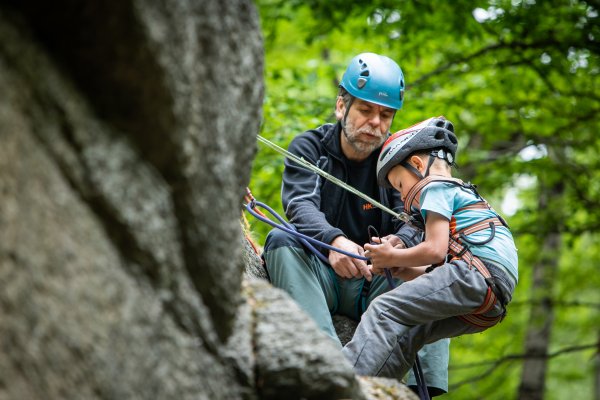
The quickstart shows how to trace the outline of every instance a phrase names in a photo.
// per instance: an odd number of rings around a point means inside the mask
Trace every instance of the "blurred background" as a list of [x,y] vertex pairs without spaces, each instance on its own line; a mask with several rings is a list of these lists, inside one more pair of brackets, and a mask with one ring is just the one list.
[[[445,399],[600,399],[600,167],[600,121],[600,57],[600,2],[571,0],[453,1],[375,1],[257,0],[264,38],[266,94],[260,135],[285,148],[296,134],[334,120],[333,112],[339,79],[353,55],[368,51],[386,55],[397,61],[403,70],[407,86],[403,109],[396,115],[392,132],[433,116],[443,115],[454,123],[460,143],[456,176],[476,183],[481,194],[506,218],[516,239],[520,260],[520,280],[506,319],[491,331],[451,341],[450,392]],[[254,196],[283,214],[279,200],[283,157],[259,143],[250,184]],[[248,216],[254,238],[261,246],[270,227]]]

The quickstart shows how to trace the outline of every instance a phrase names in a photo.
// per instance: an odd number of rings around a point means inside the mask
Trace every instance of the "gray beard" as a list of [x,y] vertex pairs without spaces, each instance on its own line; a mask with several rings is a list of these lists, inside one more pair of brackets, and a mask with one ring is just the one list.
[[348,125],[342,129],[342,131],[347,140],[349,145],[351,146],[353,150],[362,155],[370,155],[374,150],[378,148],[385,142],[386,136],[383,136],[379,142],[373,144],[361,142],[356,139],[356,135],[351,136],[348,133],[348,128],[352,129],[352,127],[348,127]]

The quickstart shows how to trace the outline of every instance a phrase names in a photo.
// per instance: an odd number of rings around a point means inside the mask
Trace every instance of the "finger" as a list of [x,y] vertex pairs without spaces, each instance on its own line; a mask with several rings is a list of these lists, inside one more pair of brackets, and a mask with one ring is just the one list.
[[377,237],[371,237],[371,241],[377,243],[381,243],[381,238]]
[[337,274],[343,278],[344,278],[348,279],[352,277],[352,275],[348,268],[344,266],[340,267],[338,267],[338,269],[336,271]]
[[387,241],[393,246],[394,246],[402,241],[395,235],[389,235],[382,237]]
[[369,281],[371,281],[372,277],[372,275],[369,268],[366,263],[362,262],[357,262],[355,264],[359,271],[361,275],[367,279]]
[[353,262],[353,258],[348,260],[344,260],[343,267],[344,274],[343,276],[348,279],[353,278],[351,277],[355,277],[360,274],[359,273],[358,269],[356,267]]
[[371,265],[370,271],[372,274],[383,275],[384,271],[380,268],[379,268],[372,266]]

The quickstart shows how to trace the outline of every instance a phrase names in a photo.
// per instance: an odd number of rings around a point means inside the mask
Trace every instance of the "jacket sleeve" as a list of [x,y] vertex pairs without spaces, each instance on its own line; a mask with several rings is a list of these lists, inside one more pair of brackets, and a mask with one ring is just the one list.
[[[288,219],[300,232],[328,244],[337,236],[344,235],[341,230],[332,226],[324,213],[320,209],[321,199],[322,177],[311,171],[286,158],[282,182],[282,204]],[[309,130],[295,138],[290,144],[288,151],[323,169],[327,169],[328,158],[322,154],[320,141],[317,135]]]
[[[417,227],[399,220],[395,220],[394,223],[395,235],[403,241],[406,247],[412,247],[420,243],[423,238],[423,231]],[[399,213],[404,211],[404,204],[400,196],[399,192],[391,188],[392,208],[395,212]]]

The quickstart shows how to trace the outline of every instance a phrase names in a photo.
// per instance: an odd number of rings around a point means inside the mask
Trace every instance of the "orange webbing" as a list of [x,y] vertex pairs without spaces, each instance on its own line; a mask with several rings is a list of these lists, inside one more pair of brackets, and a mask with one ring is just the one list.
[[[495,325],[502,319],[502,315],[495,317],[488,317],[481,315],[486,313],[492,309],[497,301],[497,297],[490,287],[488,287],[486,295],[481,305],[475,310],[469,314],[458,316],[464,322],[482,328],[488,328]],[[469,262],[464,258],[468,253],[471,257],[471,261],[470,265],[472,265],[486,278],[491,276],[488,270],[480,259],[474,256],[468,251],[460,258],[467,262]]]
[[[496,295],[489,286],[486,295],[481,306],[469,314],[458,317],[465,322],[478,327],[487,328],[493,326],[501,320],[502,316],[491,318],[480,315],[486,313],[492,309],[498,299]],[[465,247],[457,240],[460,233],[465,231],[462,230],[454,236],[457,236],[450,241],[450,246],[449,250],[451,254],[464,261],[471,267],[475,267],[484,278],[491,278],[491,274],[482,261],[468,250],[465,251]],[[488,225],[480,224],[480,228],[473,231],[473,232],[487,228],[489,228],[489,220]]]
[[453,238],[457,239],[461,233],[465,235],[469,235],[478,231],[490,228],[490,223],[496,226],[502,226],[504,225],[500,219],[496,217],[493,217],[486,219],[464,228],[457,232],[452,232]]
[[490,210],[491,206],[487,203],[488,202],[484,200],[459,208],[461,209],[456,210],[455,213],[461,212],[467,210],[474,210],[481,209]]
[[497,324],[502,318],[502,316],[492,317],[487,317],[480,315],[468,314],[459,316],[457,317],[462,320],[462,321],[474,326],[482,328],[488,328],[493,326]]
[[459,179],[450,177],[434,176],[428,176],[416,183],[411,189],[408,193],[405,199],[405,205],[404,203],[405,212],[410,213],[411,211],[411,206],[415,199],[419,199],[421,190],[428,184],[432,182],[437,181],[453,183],[463,186],[464,182]]

